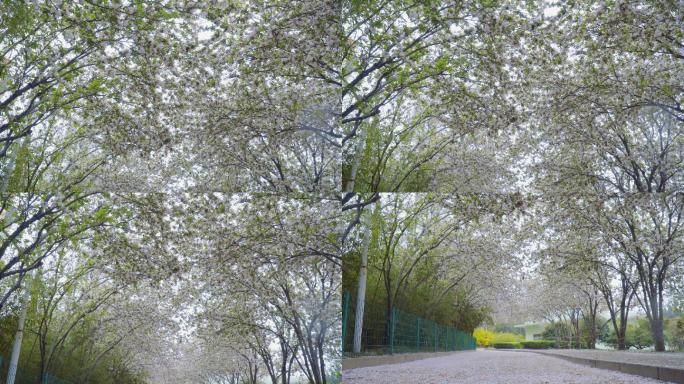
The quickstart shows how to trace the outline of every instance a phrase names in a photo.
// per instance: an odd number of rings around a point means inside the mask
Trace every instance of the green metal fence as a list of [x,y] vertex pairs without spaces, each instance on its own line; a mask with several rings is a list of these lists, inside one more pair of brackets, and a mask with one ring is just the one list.
[[[15,379],[15,384],[34,384],[39,382],[38,375],[30,374],[25,371],[20,367],[18,367]],[[75,384],[74,382],[62,379],[48,373],[46,373],[40,381],[41,384]],[[9,360],[5,363],[3,356],[0,354],[0,382],[5,384],[9,366]]]
[[50,374],[45,374],[43,378],[43,380],[41,384],[76,384],[71,381],[62,379]]
[[[473,350],[477,347],[473,336],[450,326],[443,325],[422,317],[393,308],[389,309],[367,304],[364,313],[361,349],[360,355],[373,355],[418,352],[436,352],[466,350]],[[354,319],[355,311],[350,293],[346,291],[343,296],[343,315],[342,322],[343,352],[345,356],[354,356],[353,349]]]

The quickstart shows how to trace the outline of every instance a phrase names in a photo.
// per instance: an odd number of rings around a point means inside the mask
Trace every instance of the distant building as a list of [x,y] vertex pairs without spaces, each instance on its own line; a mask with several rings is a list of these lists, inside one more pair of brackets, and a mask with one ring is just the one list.
[[538,340],[542,339],[542,334],[545,328],[546,323],[525,323],[521,324],[515,325],[516,328],[521,328],[524,332],[525,340]]

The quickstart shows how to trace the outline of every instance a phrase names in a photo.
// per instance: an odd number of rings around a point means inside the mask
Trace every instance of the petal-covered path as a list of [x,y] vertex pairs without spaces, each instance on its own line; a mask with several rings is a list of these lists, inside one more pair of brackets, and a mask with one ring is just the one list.
[[464,384],[469,383],[508,384],[512,383],[539,384],[665,384],[663,381],[612,371],[594,368],[569,362],[561,359],[530,352],[514,351],[480,350],[473,352],[459,352],[444,356],[403,363],[345,370],[343,374],[343,384],[375,383],[398,384]]

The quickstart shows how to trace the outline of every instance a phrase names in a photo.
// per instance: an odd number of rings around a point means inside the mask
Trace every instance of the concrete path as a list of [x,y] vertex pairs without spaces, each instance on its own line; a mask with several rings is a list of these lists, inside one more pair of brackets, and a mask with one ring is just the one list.
[[531,352],[517,351],[480,350],[468,352],[458,352],[443,356],[402,363],[343,370],[342,384],[376,383],[381,384],[464,384],[468,383],[477,384],[483,383],[494,384],[602,384],[606,383],[617,384],[663,384],[663,381],[577,364],[564,360]]

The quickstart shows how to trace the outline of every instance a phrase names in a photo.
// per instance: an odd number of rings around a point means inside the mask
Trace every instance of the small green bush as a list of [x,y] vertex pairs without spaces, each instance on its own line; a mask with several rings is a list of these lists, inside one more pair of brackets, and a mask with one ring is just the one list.
[[[653,339],[651,333],[649,321],[645,317],[628,322],[626,330],[625,344],[628,349],[633,347],[640,350],[647,348],[653,345]],[[610,346],[617,347],[617,338],[613,329],[611,331],[604,341]]]
[[518,342],[500,342],[496,343],[493,343],[492,346],[496,349],[517,349],[521,348],[521,344]]
[[555,341],[549,340],[531,340],[527,341],[523,341],[521,342],[522,348],[533,349],[547,349],[551,348],[555,346]]
[[677,351],[684,351],[684,316],[677,318],[667,319],[665,323],[665,338],[670,350]]

